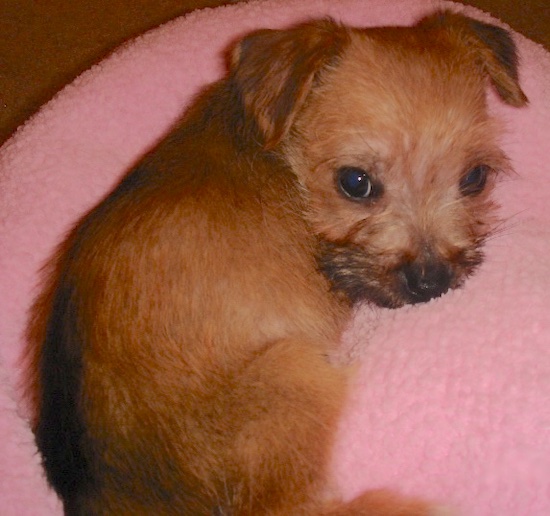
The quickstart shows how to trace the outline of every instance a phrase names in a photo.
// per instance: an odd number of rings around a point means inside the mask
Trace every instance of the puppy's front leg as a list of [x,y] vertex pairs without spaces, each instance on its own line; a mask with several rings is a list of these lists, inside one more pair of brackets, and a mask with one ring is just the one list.
[[221,417],[226,421],[217,428],[226,432],[224,484],[219,486],[218,500],[227,497],[227,507],[230,514],[254,515],[259,514],[308,514],[307,508],[319,498],[328,463],[333,437],[345,391],[347,372],[342,369],[336,369],[329,364],[317,345],[306,340],[283,340],[269,345],[255,355],[240,371],[229,375],[218,400],[224,407]]
[[[236,377],[227,379],[231,386],[221,398],[225,405],[224,415],[226,427],[235,429],[235,434],[226,444],[224,485],[219,487],[218,500],[227,495],[227,510],[230,515],[251,515],[264,514],[276,516],[290,515],[317,516],[375,515],[384,516],[418,516],[430,514],[427,504],[403,499],[391,493],[378,491],[368,492],[348,503],[328,500],[325,485],[333,438],[345,393],[348,373],[345,368],[336,368],[329,364],[317,344],[304,340],[283,340],[266,347],[251,360]],[[217,510],[225,513],[222,504]],[[231,478],[236,480],[231,487]]]

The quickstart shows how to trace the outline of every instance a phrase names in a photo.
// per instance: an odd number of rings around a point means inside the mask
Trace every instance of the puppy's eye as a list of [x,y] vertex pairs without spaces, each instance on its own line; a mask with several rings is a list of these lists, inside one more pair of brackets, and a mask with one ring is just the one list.
[[340,168],[337,172],[336,178],[337,186],[344,195],[354,200],[361,200],[370,197],[373,193],[373,184],[367,172],[364,170],[358,167],[349,166]]
[[482,191],[486,185],[488,174],[490,170],[490,167],[486,165],[480,165],[471,169],[464,175],[459,184],[460,192],[464,195],[473,195]]

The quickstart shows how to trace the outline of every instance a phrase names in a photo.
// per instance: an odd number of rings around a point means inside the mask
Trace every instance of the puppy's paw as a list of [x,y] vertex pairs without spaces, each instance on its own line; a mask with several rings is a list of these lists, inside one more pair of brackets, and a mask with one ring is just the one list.
[[327,516],[459,516],[447,507],[436,505],[426,501],[413,498],[404,497],[387,490],[367,491],[349,502],[345,503],[333,508],[324,514]]
[[430,507],[430,510],[428,514],[430,516],[460,516],[460,514],[454,509],[448,506],[439,505],[435,505]]

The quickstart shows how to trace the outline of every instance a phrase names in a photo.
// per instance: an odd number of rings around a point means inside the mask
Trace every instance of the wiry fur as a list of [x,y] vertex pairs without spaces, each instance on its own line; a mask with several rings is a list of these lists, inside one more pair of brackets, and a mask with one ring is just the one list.
[[[29,332],[31,361],[29,396],[35,408],[34,429],[49,480],[63,499],[67,514],[244,515],[421,515],[431,513],[428,505],[381,492],[369,492],[348,503],[330,497],[327,466],[350,371],[329,364],[354,301],[365,300],[391,306],[426,300],[462,283],[481,261],[480,246],[494,223],[490,193],[494,173],[506,164],[496,144],[496,127],[486,113],[485,90],[490,79],[505,102],[519,106],[527,101],[518,85],[514,44],[505,31],[453,14],[439,14],[412,28],[349,29],[327,20],[282,31],[260,31],[243,40],[233,52],[229,78],[209,88],[177,128],[125,178],[117,188],[76,226],[53,261],[43,296],[36,303]],[[378,191],[372,199],[349,200],[337,188],[335,175],[341,166],[355,166],[367,170]],[[492,171],[486,187],[470,196],[458,187],[467,171],[482,164]],[[411,281],[432,283],[426,296],[415,293]]]

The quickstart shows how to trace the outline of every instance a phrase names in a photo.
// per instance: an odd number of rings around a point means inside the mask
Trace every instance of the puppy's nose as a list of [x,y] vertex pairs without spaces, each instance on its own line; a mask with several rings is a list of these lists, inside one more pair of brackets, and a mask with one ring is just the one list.
[[425,302],[441,295],[449,289],[451,281],[451,274],[447,266],[441,262],[434,261],[428,262],[411,262],[404,265],[401,271],[403,275],[406,289],[412,303]]

